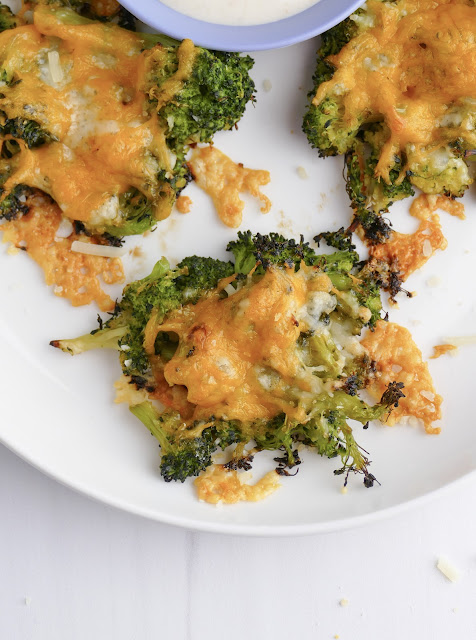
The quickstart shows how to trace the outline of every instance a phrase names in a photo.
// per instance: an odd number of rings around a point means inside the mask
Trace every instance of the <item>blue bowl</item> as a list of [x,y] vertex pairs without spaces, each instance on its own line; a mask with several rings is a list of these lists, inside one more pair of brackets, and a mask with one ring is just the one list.
[[300,13],[275,22],[249,26],[231,26],[206,22],[185,15],[176,11],[156,0],[122,0],[123,6],[139,19],[150,26],[159,33],[163,33],[179,40],[190,38],[195,44],[211,49],[229,51],[257,51],[285,47],[311,38],[327,30],[343,20],[362,4],[362,0],[322,0]]

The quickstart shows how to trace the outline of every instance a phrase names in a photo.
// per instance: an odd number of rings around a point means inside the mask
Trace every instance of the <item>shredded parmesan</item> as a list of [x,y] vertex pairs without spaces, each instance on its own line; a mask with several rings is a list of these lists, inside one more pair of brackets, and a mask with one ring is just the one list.
[[426,282],[426,283],[428,286],[433,288],[438,286],[441,285],[442,281],[440,277],[436,276],[431,276],[433,277],[428,278]]
[[435,400],[435,394],[432,392],[425,390],[421,390],[420,393],[420,395],[428,400],[433,403]]
[[431,240],[425,239],[423,243],[422,252],[424,257],[430,257],[432,253],[432,245],[430,241]]
[[64,78],[64,74],[63,69],[60,63],[60,59],[58,51],[48,51],[48,57],[49,69],[53,82],[57,83],[61,83]]
[[446,338],[446,342],[455,347],[461,346],[472,345],[476,344],[476,335],[468,335],[466,336],[458,336]]
[[62,218],[59,226],[56,232],[55,237],[60,238],[68,238],[73,233],[74,229],[72,222],[66,218]]
[[444,557],[440,557],[437,561],[436,566],[439,571],[451,582],[455,582],[459,580],[460,576],[459,570],[453,565]]
[[105,245],[92,244],[92,243],[75,240],[71,246],[71,251],[88,255],[99,256],[107,258],[118,258],[122,256],[126,253],[125,247],[117,247]]
[[264,79],[262,84],[263,88],[264,91],[267,92],[271,91],[272,87],[272,84],[270,80],[266,78],[267,79]]
[[232,284],[228,284],[224,289],[224,291],[228,294],[228,298],[229,297],[233,295],[237,292],[237,289],[234,288]]

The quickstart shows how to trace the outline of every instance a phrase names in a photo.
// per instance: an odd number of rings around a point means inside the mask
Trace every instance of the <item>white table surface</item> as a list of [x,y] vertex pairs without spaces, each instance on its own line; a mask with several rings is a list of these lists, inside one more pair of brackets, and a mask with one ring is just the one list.
[[[476,478],[471,478],[416,509],[410,509],[403,515],[355,530],[325,535],[285,539],[228,537],[181,530],[136,517],[95,502],[52,481],[0,445],[0,640],[289,640],[357,639],[362,640],[450,640],[476,638],[476,514],[473,508]],[[462,572],[459,580],[452,584],[434,567],[437,557],[445,556]]]

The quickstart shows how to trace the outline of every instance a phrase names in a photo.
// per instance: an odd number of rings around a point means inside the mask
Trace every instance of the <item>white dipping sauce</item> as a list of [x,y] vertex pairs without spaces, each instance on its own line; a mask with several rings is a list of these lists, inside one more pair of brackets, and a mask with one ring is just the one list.
[[211,23],[231,25],[254,25],[272,22],[294,15],[315,4],[320,0],[160,0],[166,5],[185,15]]

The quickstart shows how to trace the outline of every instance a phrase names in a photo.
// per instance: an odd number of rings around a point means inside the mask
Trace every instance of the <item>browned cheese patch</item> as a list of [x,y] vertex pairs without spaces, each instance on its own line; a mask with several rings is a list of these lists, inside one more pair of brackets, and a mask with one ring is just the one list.
[[73,233],[67,238],[57,238],[56,234],[62,219],[61,211],[55,204],[43,197],[36,197],[29,202],[30,211],[19,219],[5,222],[2,226],[3,242],[11,242],[14,246],[24,249],[43,269],[47,285],[55,285],[55,295],[69,299],[74,306],[81,306],[95,301],[102,311],[111,311],[114,307],[114,301],[102,290],[100,278],[107,284],[124,282],[124,274],[121,260],[72,252],[71,245],[76,240],[87,241],[88,239]]
[[389,242],[372,246],[370,250],[371,257],[387,262],[393,271],[399,272],[400,277],[404,281],[415,271],[422,267],[429,259],[437,249],[445,250],[447,242],[442,232],[438,216],[434,215],[431,219],[422,221],[417,231],[411,235],[393,231]]
[[187,196],[179,196],[176,201],[176,207],[179,212],[183,214],[189,213],[191,209],[192,203],[193,205],[191,198]]
[[239,197],[240,193],[247,192],[260,200],[263,204],[260,210],[264,213],[270,212],[272,202],[260,191],[260,187],[270,182],[270,175],[268,171],[245,168],[241,163],[236,163],[223,153],[212,146],[195,149],[188,164],[198,186],[210,196],[221,220],[228,226],[234,228],[239,227],[242,221],[242,215],[245,203]]
[[233,470],[231,471],[226,470],[222,465],[212,465],[195,480],[195,485],[199,499],[212,504],[224,503],[227,504],[233,504],[241,501],[256,502],[264,499],[274,492],[281,486],[278,476],[274,470],[267,473],[253,485],[247,484],[243,478],[243,474]]
[[429,358],[432,359],[436,359],[449,352],[456,350],[457,348],[455,345],[451,344],[442,344],[438,345],[433,346],[433,355]]
[[447,242],[442,230],[439,216],[435,213],[438,208],[462,219],[465,217],[463,204],[442,196],[421,194],[412,203],[410,210],[411,215],[421,221],[416,233],[408,234],[393,231],[391,237],[388,242],[372,246],[369,250],[372,257],[387,262],[392,270],[398,272],[404,281],[414,272],[422,267],[438,249],[445,250],[447,246]]
[[126,403],[130,406],[134,406],[149,400],[149,396],[146,390],[137,388],[137,386],[131,383],[131,378],[122,374],[121,376],[114,384],[116,395],[114,401],[116,403]]
[[465,211],[463,203],[441,195],[420,194],[417,198],[414,199],[411,205],[410,210],[411,215],[421,220],[425,220],[439,209],[444,211],[455,217],[461,219],[465,219]]
[[436,393],[427,363],[423,361],[421,352],[413,340],[411,334],[406,328],[394,323],[379,321],[374,331],[367,334],[362,341],[362,345],[367,351],[371,359],[376,362],[377,373],[367,390],[375,399],[379,399],[390,382],[394,381],[403,382],[405,397],[401,399],[398,408],[394,409],[387,420],[387,424],[393,425],[405,417],[413,417],[422,421],[428,433],[439,433],[441,429],[432,426],[433,422],[441,418],[441,409],[442,397]]

